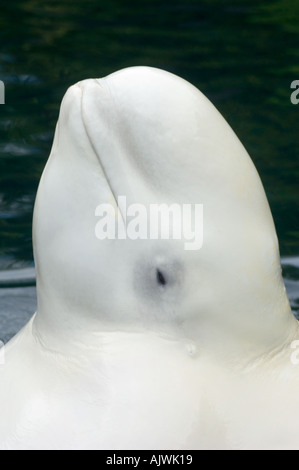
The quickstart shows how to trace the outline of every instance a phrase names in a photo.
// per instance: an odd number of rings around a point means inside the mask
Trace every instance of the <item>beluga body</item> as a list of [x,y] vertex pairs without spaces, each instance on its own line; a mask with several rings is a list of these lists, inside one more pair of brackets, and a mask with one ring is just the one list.
[[[51,154],[40,183],[34,211],[33,238],[37,278],[38,308],[28,325],[5,347],[5,364],[0,366],[0,449],[299,449],[299,370],[291,361],[293,340],[299,339],[298,324],[291,311],[281,273],[278,242],[271,213],[261,181],[248,154],[225,120],[202,93],[183,79],[162,70],[145,67],[132,67],[103,78],[87,80],[70,87],[63,100]],[[96,208],[101,204],[110,204],[124,217],[116,201],[125,196],[128,205],[173,204],[201,204],[203,208],[203,243],[199,250],[185,250],[185,239],[99,239],[96,235]]]

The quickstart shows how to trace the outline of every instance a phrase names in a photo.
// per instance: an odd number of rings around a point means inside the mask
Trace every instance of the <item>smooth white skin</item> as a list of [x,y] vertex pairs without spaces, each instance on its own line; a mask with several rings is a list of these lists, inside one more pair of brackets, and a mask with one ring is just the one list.
[[[260,179],[247,153],[229,126],[210,102],[194,87],[178,77],[157,69],[139,67],[122,70],[101,80],[88,80],[71,87],[63,101],[51,155],[39,187],[34,216],[34,245],[38,284],[38,312],[27,326],[6,348],[6,366],[0,366],[0,448],[51,449],[77,448],[88,449],[166,449],[299,448],[299,393],[298,368],[291,363],[291,341],[299,338],[297,322],[291,312],[281,274],[278,244],[272,217]],[[183,240],[98,240],[95,236],[95,209],[101,203],[115,203],[119,195],[126,195],[128,203],[188,203],[204,205],[204,245],[200,251],[185,251]],[[164,289],[157,284],[156,269],[163,271],[168,281]]]

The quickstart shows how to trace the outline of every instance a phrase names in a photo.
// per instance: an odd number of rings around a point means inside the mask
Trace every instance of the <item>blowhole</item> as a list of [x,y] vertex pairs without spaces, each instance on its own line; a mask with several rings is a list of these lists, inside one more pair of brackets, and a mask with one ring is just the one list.
[[159,285],[165,287],[167,285],[167,281],[165,276],[162,272],[161,270],[157,269],[156,271],[156,275],[157,281]]

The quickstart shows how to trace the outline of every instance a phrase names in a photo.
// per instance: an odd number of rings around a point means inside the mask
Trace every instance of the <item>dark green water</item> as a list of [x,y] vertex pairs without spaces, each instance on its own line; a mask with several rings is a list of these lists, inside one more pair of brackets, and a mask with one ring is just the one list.
[[68,86],[82,79],[103,76],[127,66],[140,65],[156,66],[177,74],[192,82],[208,96],[229,122],[249,152],[262,178],[276,223],[282,255],[299,256],[299,193],[298,188],[299,166],[299,106],[290,104],[291,82],[299,78],[299,0],[243,1],[234,2],[215,0],[194,1],[144,0],[126,2],[122,0],[97,1],[93,0],[45,0],[1,0],[0,19],[0,78],[6,84],[6,104],[0,107],[0,268],[32,261],[31,236],[32,209],[39,179],[49,154],[61,100]]

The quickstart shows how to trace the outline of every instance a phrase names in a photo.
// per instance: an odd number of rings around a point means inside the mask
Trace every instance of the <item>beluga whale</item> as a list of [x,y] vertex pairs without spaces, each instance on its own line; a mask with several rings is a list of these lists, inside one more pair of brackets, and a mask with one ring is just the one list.
[[[30,321],[5,347],[5,361],[0,367],[0,450],[146,449],[299,449],[299,369],[294,357],[299,336],[298,323],[291,311],[282,276],[277,235],[265,191],[253,162],[233,131],[211,102],[193,85],[169,72],[149,67],[132,67],[113,73],[105,78],[84,80],[70,88],[63,99],[51,154],[41,179],[34,209],[33,240],[37,280],[38,309]],[[196,249],[186,249],[184,237],[116,236],[98,236],[100,207],[112,207],[110,222],[117,219],[125,226],[137,205],[147,213],[152,204],[189,208],[191,218],[201,206],[203,218],[192,218],[193,226],[202,224],[203,240]],[[174,222],[169,235],[176,230],[177,218]]]

